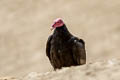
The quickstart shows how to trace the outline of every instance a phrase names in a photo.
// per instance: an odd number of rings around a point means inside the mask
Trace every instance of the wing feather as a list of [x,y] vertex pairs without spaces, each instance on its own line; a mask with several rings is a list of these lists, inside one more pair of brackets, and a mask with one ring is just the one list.
[[46,55],[48,56],[49,60],[51,60],[50,57],[50,53],[51,45],[52,35],[50,35],[47,41],[46,48]]
[[85,46],[85,42],[81,39],[79,39],[75,37],[73,40],[73,44],[72,51],[74,60],[77,64],[81,65],[86,63],[86,55]]

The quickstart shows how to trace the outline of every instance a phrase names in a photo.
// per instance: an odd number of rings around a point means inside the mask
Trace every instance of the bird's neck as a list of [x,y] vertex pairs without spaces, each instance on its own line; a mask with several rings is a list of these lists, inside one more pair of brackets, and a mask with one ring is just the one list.
[[63,36],[67,38],[71,36],[71,34],[68,30],[65,24],[64,25],[55,29],[53,34],[55,34],[57,36]]

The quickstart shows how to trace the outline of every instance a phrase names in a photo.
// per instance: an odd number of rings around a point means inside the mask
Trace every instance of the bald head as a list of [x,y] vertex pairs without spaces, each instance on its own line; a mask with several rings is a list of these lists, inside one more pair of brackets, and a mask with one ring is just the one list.
[[58,19],[54,20],[54,22],[52,26],[54,28],[60,27],[64,25],[64,23],[62,19],[60,18],[56,18]]

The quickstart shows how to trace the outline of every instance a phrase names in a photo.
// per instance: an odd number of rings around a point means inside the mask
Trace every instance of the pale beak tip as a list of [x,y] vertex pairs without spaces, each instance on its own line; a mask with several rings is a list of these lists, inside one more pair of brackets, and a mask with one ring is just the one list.
[[54,28],[52,28],[54,27],[50,28],[51,32]]

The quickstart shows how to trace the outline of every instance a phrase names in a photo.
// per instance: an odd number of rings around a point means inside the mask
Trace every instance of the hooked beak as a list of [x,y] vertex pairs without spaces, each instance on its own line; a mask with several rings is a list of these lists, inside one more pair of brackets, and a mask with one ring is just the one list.
[[55,27],[51,27],[50,30],[52,31],[54,28]]
[[50,28],[51,32],[54,28],[55,23],[51,25],[53,26]]

